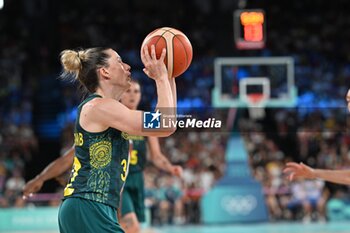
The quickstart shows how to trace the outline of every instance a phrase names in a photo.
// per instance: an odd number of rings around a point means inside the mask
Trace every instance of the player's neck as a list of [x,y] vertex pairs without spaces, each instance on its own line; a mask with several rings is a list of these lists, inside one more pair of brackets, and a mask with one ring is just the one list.
[[124,90],[120,88],[108,88],[104,89],[98,88],[95,93],[103,97],[104,98],[113,98],[111,99],[119,100],[121,96],[124,92],[126,90]]

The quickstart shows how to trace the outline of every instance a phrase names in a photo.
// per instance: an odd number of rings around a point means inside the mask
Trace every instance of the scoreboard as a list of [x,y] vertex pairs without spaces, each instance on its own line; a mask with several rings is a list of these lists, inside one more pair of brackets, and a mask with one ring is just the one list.
[[236,10],[234,13],[234,34],[235,44],[238,49],[260,49],[264,48],[266,39],[265,30],[266,21],[265,16],[265,12],[260,9],[249,10],[243,9],[245,10]]

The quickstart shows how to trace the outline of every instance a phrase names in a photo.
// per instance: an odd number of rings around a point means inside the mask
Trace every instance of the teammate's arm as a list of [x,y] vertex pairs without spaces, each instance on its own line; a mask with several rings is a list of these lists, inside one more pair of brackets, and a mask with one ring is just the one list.
[[51,179],[60,175],[72,167],[75,149],[74,151],[74,147],[70,148],[65,154],[52,162],[38,175],[33,179],[26,183],[26,184],[23,189],[23,198],[26,198],[32,194],[38,192],[41,188],[45,181]]
[[172,165],[166,157],[161,151],[159,141],[160,140],[156,137],[148,137],[148,141],[150,152],[150,159],[155,166],[160,169],[170,173],[173,175],[180,177],[182,176],[183,171],[181,166]]
[[294,178],[316,179],[321,179],[330,182],[341,184],[350,185],[350,170],[332,170],[318,169],[314,169],[302,163],[300,163],[290,162],[286,164],[286,167],[283,172],[289,174],[288,177],[291,182]]

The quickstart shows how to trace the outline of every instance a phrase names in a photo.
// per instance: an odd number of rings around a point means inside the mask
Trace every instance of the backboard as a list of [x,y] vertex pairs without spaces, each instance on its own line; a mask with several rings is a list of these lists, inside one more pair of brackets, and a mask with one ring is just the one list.
[[263,99],[260,107],[292,107],[296,105],[297,99],[297,90],[294,81],[294,60],[290,57],[251,57],[247,58],[237,57],[231,58],[216,58],[214,64],[215,86],[212,93],[212,102],[214,107],[250,107],[249,102],[249,97],[257,94],[262,95]]

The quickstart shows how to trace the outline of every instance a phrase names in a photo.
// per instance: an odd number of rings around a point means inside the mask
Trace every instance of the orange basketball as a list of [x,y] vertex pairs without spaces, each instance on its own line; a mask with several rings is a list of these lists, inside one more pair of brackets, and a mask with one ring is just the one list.
[[151,49],[151,45],[155,45],[156,55],[159,60],[160,56],[163,48],[166,48],[166,56],[164,61],[168,69],[169,77],[177,77],[186,71],[190,64],[192,60],[192,46],[189,40],[185,34],[178,30],[173,28],[168,27],[164,27],[155,30],[147,35],[142,44],[141,49],[141,53],[143,50],[143,46],[147,45],[150,53]]

